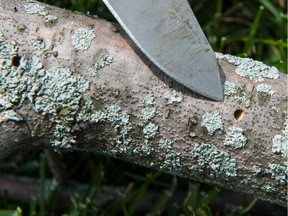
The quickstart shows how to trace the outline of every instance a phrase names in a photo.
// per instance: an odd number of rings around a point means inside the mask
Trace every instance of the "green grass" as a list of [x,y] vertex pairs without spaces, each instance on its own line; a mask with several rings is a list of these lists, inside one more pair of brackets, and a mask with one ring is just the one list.
[[[89,185],[82,199],[76,192],[70,196],[71,204],[68,209],[63,210],[62,214],[71,216],[90,215],[136,215],[144,198],[153,192],[161,192],[157,200],[144,214],[149,215],[197,215],[204,216],[213,215],[217,212],[209,207],[212,201],[218,197],[220,192],[218,188],[190,181],[136,166],[117,160],[93,154],[75,152],[60,155],[61,159],[66,168],[66,179]],[[287,74],[287,17],[285,0],[272,1],[264,0],[244,0],[240,1],[208,0],[191,1],[191,5],[195,14],[207,37],[215,51],[253,58],[275,67]],[[0,196],[0,216],[17,215],[22,215],[20,208],[24,215],[30,216],[39,215],[59,215],[51,209],[56,192],[61,189],[58,185],[47,191],[45,187],[45,182],[53,177],[52,173],[47,164],[45,156],[40,152],[31,152],[27,155],[18,155],[5,160],[0,160],[0,168],[1,174],[7,174],[15,176],[26,176],[30,178],[40,179],[40,198],[38,206],[35,197],[31,197],[27,202],[21,203],[11,201],[7,192]],[[64,0],[60,1],[48,0],[44,2],[73,10],[95,14],[111,21],[116,21],[100,0]],[[244,198],[243,204],[234,207],[231,203],[223,203],[223,215],[250,215],[256,200],[246,202]],[[120,193],[114,197],[113,204],[104,203],[98,197],[103,186],[122,188]],[[180,190],[185,192],[183,202],[176,202],[172,199]]]

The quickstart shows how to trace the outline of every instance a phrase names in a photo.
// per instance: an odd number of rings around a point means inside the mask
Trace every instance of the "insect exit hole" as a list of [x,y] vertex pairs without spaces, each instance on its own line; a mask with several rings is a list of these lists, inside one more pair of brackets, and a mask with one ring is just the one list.
[[17,55],[18,56],[13,56],[12,59],[12,63],[11,61],[12,66],[19,67],[20,65],[20,63],[21,57]]
[[240,109],[238,109],[234,112],[234,116],[237,121],[240,121],[244,116],[244,110]]

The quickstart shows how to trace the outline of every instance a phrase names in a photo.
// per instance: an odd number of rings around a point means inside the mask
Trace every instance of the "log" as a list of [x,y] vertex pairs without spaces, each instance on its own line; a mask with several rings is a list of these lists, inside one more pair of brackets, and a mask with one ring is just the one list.
[[187,89],[164,74],[145,57],[117,24],[93,17],[40,3],[33,0],[0,0],[0,59],[1,63],[0,100],[0,158],[4,158],[37,148],[52,148],[57,151],[87,151],[122,159],[129,162],[183,177],[196,180],[228,189],[244,193],[285,206],[287,197],[287,137],[288,131],[287,108],[287,75],[281,73],[274,67],[267,66],[261,62],[229,55],[217,54],[225,96],[224,102],[216,102],[203,97]]

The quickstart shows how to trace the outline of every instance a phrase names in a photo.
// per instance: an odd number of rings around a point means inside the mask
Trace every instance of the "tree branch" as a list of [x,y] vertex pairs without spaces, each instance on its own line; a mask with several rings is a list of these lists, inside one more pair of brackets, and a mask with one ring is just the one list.
[[68,151],[78,150],[94,152],[122,159],[137,164],[173,174],[249,194],[282,205],[286,205],[286,189],[287,179],[285,162],[287,155],[287,91],[287,76],[259,62],[218,54],[222,80],[226,95],[224,102],[214,102],[200,96],[183,87],[166,76],[149,62],[130,40],[119,26],[97,18],[91,17],[32,1],[0,0],[0,59],[1,63],[0,110],[0,158],[35,148],[51,148]]

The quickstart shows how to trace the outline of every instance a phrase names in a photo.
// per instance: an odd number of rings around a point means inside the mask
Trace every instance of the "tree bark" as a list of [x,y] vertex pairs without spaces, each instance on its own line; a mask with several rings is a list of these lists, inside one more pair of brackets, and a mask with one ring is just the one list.
[[1,73],[0,92],[0,159],[35,148],[53,148],[58,151],[89,151],[114,157],[154,169],[249,194],[282,205],[286,205],[286,193],[287,175],[286,167],[287,151],[287,75],[277,73],[275,68],[266,67],[263,63],[217,54],[225,96],[224,102],[215,102],[194,93],[169,78],[153,65],[138,49],[118,25],[103,20],[32,1],[0,0],[0,48]]

